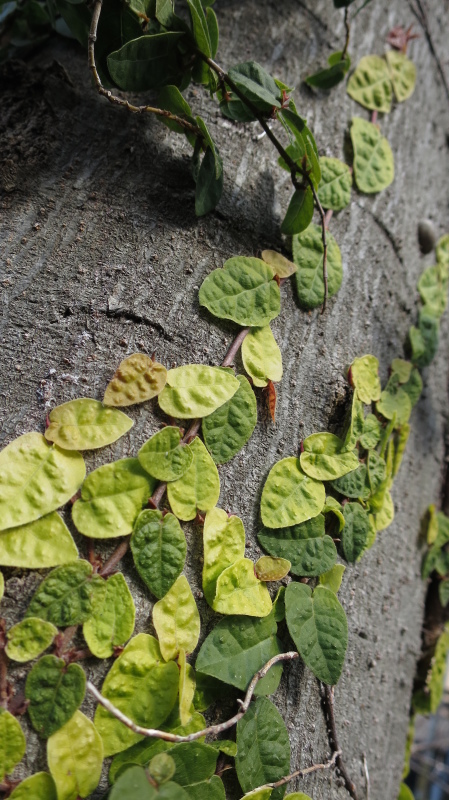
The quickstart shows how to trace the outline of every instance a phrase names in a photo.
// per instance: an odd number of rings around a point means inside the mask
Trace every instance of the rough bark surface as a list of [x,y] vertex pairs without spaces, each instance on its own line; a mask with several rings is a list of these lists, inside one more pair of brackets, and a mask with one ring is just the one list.
[[[99,398],[121,358],[142,348],[169,366],[193,361],[219,364],[233,335],[233,326],[215,321],[197,305],[198,289],[206,274],[233,254],[257,254],[263,247],[280,247],[279,222],[290,195],[289,175],[278,168],[273,149],[256,124],[235,126],[223,120],[214,105],[195,87],[186,96],[211,125],[225,163],[225,194],[217,212],[196,220],[187,145],[152,119],[130,116],[95,95],[82,52],[73,44],[54,41],[31,64],[11,63],[1,69],[4,92],[0,113],[1,151],[0,396],[0,445],[29,430],[43,430],[46,412],[54,405],[82,395]],[[407,329],[418,317],[418,275],[433,259],[419,256],[416,231],[419,218],[431,217],[440,235],[448,229],[449,167],[447,98],[425,37],[411,45],[419,76],[414,96],[380,121],[395,154],[396,176],[392,187],[375,197],[353,193],[351,207],[332,219],[331,229],[341,247],[344,265],[343,287],[324,314],[299,311],[291,285],[282,288],[282,313],[273,326],[285,360],[274,428],[261,401],[258,426],[247,448],[221,470],[221,506],[240,515],[246,524],[249,556],[256,557],[257,508],[263,481],[275,460],[296,453],[301,438],[318,430],[339,430],[347,404],[345,366],[364,351],[378,355],[384,380],[391,359],[402,355]],[[370,800],[395,800],[398,792],[415,664],[419,649],[425,587],[420,580],[419,526],[426,505],[438,501],[443,469],[448,373],[448,323],[443,317],[440,353],[424,374],[425,390],[412,418],[412,434],[393,492],[397,518],[359,565],[347,568],[340,595],[348,616],[350,634],[346,665],[336,692],[336,717],[346,765],[363,798],[365,752],[371,781]],[[343,19],[328,0],[304,3],[297,0],[220,0],[215,4],[221,27],[220,62],[225,66],[253,57],[295,89],[298,110],[307,117],[322,154],[343,157],[351,115],[368,115],[347,97],[343,87],[315,96],[300,81],[344,41]],[[311,674],[296,662],[288,667],[276,700],[290,730],[294,767],[326,759],[329,751],[317,685]],[[364,54],[383,51],[384,37],[392,26],[414,21],[408,4],[397,0],[377,0],[355,19],[350,48],[354,64]],[[161,422],[152,404],[129,410],[136,424],[128,436],[101,454],[86,454],[87,467],[132,454]],[[38,580],[36,574],[10,570],[2,611],[10,624],[19,618]],[[327,771],[297,785],[317,800],[348,797],[335,774]],[[448,0],[429,0],[429,20],[436,51],[441,53],[447,40]],[[151,630],[151,601],[126,557],[122,565],[138,600],[138,630]],[[189,545],[187,574],[195,590],[201,589],[198,563],[201,553],[199,530],[186,525]],[[28,774],[44,764],[34,733],[30,733],[27,757],[17,774]],[[87,662],[89,675],[99,686],[107,666]],[[77,537],[81,553],[87,553],[86,543]],[[240,796],[229,782],[229,798]]]

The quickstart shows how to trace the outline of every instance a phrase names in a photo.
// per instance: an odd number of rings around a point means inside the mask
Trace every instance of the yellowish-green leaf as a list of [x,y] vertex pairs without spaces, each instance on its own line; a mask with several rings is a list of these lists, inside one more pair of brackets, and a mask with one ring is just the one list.
[[22,781],[14,790],[10,796],[10,800],[57,800],[57,796],[56,787],[53,778],[47,773],[39,772]]
[[193,456],[192,464],[184,475],[179,479],[168,484],[167,489],[168,500],[173,512],[180,520],[187,521],[194,519],[198,511],[207,511],[211,509],[217,504],[220,492],[220,483],[217,469],[211,457],[200,439],[196,437],[189,447]]
[[245,533],[243,523],[238,516],[230,516],[223,510],[215,507],[206,514],[203,531],[204,555],[202,582],[204,594],[208,603],[212,605],[215,596],[217,579],[225,569],[244,557],[245,549]]
[[0,531],[22,525],[40,518],[64,504],[76,493],[85,477],[85,463],[80,453],[69,453],[49,445],[41,434],[33,432],[19,437],[0,452]]
[[344,449],[350,451],[354,449],[362,436],[365,422],[363,405],[356,392],[353,393],[353,394],[351,407],[347,424],[347,429],[344,444]]
[[363,448],[367,450],[370,450],[374,448],[380,440],[381,436],[381,428],[380,423],[376,416],[372,414],[369,414],[364,421],[363,432],[360,438],[360,443]]
[[106,590],[101,596],[99,603],[93,602],[93,613],[83,625],[83,635],[90,650],[97,658],[107,658],[113,655],[114,648],[124,644],[132,635],[134,629],[135,615],[135,608],[133,599],[125,579],[120,572],[108,578],[106,582]]
[[390,492],[386,491],[384,495],[382,508],[375,514],[375,523],[376,533],[385,529],[394,521],[394,504]]
[[16,624],[7,631],[7,638],[6,653],[11,660],[23,663],[31,660],[37,657],[47,649],[53,641],[59,630],[53,624],[35,617],[29,617]]
[[0,565],[20,568],[41,569],[72,563],[78,559],[78,551],[71,534],[61,517],[55,511],[40,519],[0,533]]
[[182,419],[201,418],[210,414],[229,400],[239,388],[239,382],[231,371],[209,366],[192,364],[169,370],[167,374],[167,384],[159,396],[159,404],[162,410],[171,417]]
[[172,481],[180,478],[190,466],[192,461],[192,452],[181,443],[181,433],[178,427],[167,426],[152,436],[140,449],[138,453],[139,462],[147,472],[159,481]]
[[316,433],[306,438],[303,442],[304,451],[300,455],[301,468],[306,475],[317,480],[333,480],[350,472],[358,467],[359,461],[356,452],[345,451],[345,443],[338,437],[330,433]]
[[179,674],[179,714],[182,725],[187,725],[191,718],[194,711],[193,702],[196,686],[195,673],[193,668],[187,663],[185,650],[181,649],[178,656]]
[[77,529],[84,535],[95,539],[114,538],[130,534],[135,521],[143,505],[151,495],[157,482],[145,472],[136,458],[125,458],[99,467],[87,476],[81,491],[81,498],[74,503],[72,510],[72,516]]
[[60,405],[51,411],[49,417],[50,423],[45,432],[46,439],[53,442],[66,450],[87,450],[99,448],[115,442],[131,429],[134,423],[132,419],[122,412],[116,409],[105,407],[101,402],[88,398],[80,398]]
[[192,653],[198,644],[200,632],[200,616],[191,589],[185,576],[180,576],[165,596],[153,606],[153,623],[159,639],[160,648],[164,659],[168,661],[177,657],[182,648],[187,653]]
[[354,360],[351,365],[350,370],[350,381],[354,387],[359,399],[366,404],[379,400],[381,393],[381,385],[379,375],[379,363],[377,357],[370,355],[364,355]]
[[343,162],[336,158],[323,157],[320,157],[321,179],[318,189],[318,196],[323,208],[338,211],[343,209],[350,203],[352,182],[352,173],[348,166]]
[[0,571],[0,603],[2,599],[3,598],[5,585],[4,578],[3,574]]
[[280,293],[278,285],[273,279],[274,273],[271,267],[260,259],[245,257],[234,257],[225,262],[223,269],[216,269],[207,276],[202,285],[199,292],[199,299],[200,305],[207,307],[212,314],[220,318],[229,319],[243,326],[265,326],[280,313]]
[[121,362],[112,379],[106,389],[103,401],[105,405],[110,406],[122,407],[129,406],[149,400],[158,395],[166,384],[167,370],[163,365],[154,361],[144,353],[134,353]]
[[169,513],[164,514],[156,509],[146,509],[140,515],[136,523],[131,539],[131,547],[135,565],[141,577],[151,591],[158,598],[162,598],[169,590],[182,571],[185,561],[187,547],[184,533],[176,517]]
[[393,464],[392,477],[394,478],[399,470],[405,450],[410,434],[411,429],[409,423],[404,423],[396,434],[394,442],[395,448]]
[[436,247],[436,259],[439,264],[449,264],[449,234],[446,234],[438,240]]
[[254,572],[254,564],[250,559],[242,558],[226,569],[220,574],[217,580],[215,597],[212,606],[216,612],[228,615],[239,615],[263,617],[270,613],[272,606],[271,597],[264,582],[259,581]]
[[275,274],[280,278],[287,278],[294,274],[297,270],[297,265],[292,262],[276,251],[270,250],[264,250],[261,254],[262,260],[270,266]]
[[58,800],[76,800],[80,797],[87,798],[96,788],[100,780],[103,758],[103,748],[101,740],[92,722],[80,711],[76,711],[72,718],[58,731],[49,738],[47,745],[47,756],[49,768],[57,788],[57,794]]
[[319,514],[325,504],[325,492],[323,483],[313,479],[306,475],[301,468],[299,458],[289,457],[278,461],[271,469],[264,486],[261,501],[261,514],[264,525],[269,528],[278,528],[290,526],[303,522]]
[[424,305],[435,314],[439,318],[444,312],[447,306],[447,298],[449,283],[449,273],[448,264],[439,264],[429,267],[422,273],[418,282],[418,290]]
[[387,419],[395,421],[395,425],[400,426],[408,422],[411,413],[412,407],[409,395],[406,392],[398,383],[397,376],[392,374],[385,389],[381,394],[380,398],[376,405],[377,412],[381,414]]
[[403,53],[393,49],[386,52],[386,60],[395,96],[398,102],[402,102],[409,98],[413,93],[416,85],[416,68],[413,62]]
[[404,783],[401,783],[397,800],[414,800],[414,796],[412,792],[408,786]]
[[249,793],[245,794],[242,800],[269,800],[272,794],[273,789],[269,788],[264,789],[257,789]]
[[363,56],[350,78],[347,85],[347,92],[354,100],[367,109],[387,113],[391,110],[392,92],[392,86],[389,69],[385,60],[379,56],[373,55]]
[[344,572],[346,569],[345,565],[337,564],[328,571],[319,576],[319,583],[332,591],[337,594],[340,588]]
[[394,179],[394,157],[390,146],[386,138],[382,136],[379,129],[376,125],[361,118],[355,117],[352,119],[351,136],[354,152],[354,175],[356,184],[360,191],[367,193],[377,193],[388,187]]
[[447,655],[449,647],[449,627],[446,622],[443,632],[439,637],[436,646],[429,673],[426,681],[430,696],[430,712],[435,714],[442,700],[444,687],[444,679],[446,668]]
[[262,387],[266,386],[269,380],[276,382],[281,380],[283,372],[282,361],[282,355],[269,325],[262,328],[252,328],[243,341],[241,350],[243,363],[245,369],[252,379],[255,386]]
[[282,580],[283,578],[287,576],[291,568],[291,562],[286,559],[279,557],[263,556],[254,564],[255,574],[258,579],[265,582]]
[[[324,302],[323,254],[322,231],[321,226],[311,223],[306,230],[292,238],[292,245],[293,259],[298,268],[295,278],[299,301],[301,306],[308,309],[320,306]],[[328,284],[328,297],[335,295],[341,286],[343,274],[341,252],[335,239],[328,231],[327,236],[327,262]]]
[[21,727],[16,718],[7,711],[0,707],[0,781],[3,781],[5,775],[10,774],[18,763],[22,760],[26,749],[26,741]]

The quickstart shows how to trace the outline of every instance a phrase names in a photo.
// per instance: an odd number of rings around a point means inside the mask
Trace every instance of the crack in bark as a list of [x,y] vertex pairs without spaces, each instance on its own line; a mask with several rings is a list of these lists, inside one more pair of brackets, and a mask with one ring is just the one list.
[[400,251],[400,246],[395,239],[388,227],[381,218],[376,215],[371,209],[360,204],[359,202],[355,201],[355,205],[361,210],[369,214],[377,226],[378,226],[390,243],[393,250],[402,267],[406,265]]
[[114,311],[106,310],[104,313],[106,317],[114,319],[122,319],[136,323],[141,324],[158,331],[167,341],[173,341],[174,337],[173,335],[168,333],[160,322],[152,320],[133,311],[125,309],[121,309]]

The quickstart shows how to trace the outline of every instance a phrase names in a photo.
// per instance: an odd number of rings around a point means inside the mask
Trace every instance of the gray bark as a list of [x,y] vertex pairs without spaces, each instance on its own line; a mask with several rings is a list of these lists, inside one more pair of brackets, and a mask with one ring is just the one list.
[[[92,88],[83,54],[69,42],[52,42],[30,65],[9,65],[2,71],[7,79],[0,117],[2,140],[1,194],[0,439],[2,447],[24,431],[43,430],[47,410],[78,395],[100,398],[120,359],[141,348],[169,366],[192,362],[219,364],[234,333],[234,326],[214,320],[198,304],[198,289],[205,276],[232,255],[257,255],[263,247],[280,247],[279,223],[290,195],[289,175],[277,168],[275,152],[256,124],[235,126],[223,120],[215,106],[196,87],[187,92],[188,101],[210,124],[225,163],[225,192],[217,212],[196,220],[187,144],[152,119],[132,116],[100,99]],[[344,284],[324,315],[299,310],[290,284],[282,289],[282,313],[272,326],[284,357],[284,375],[278,391],[277,427],[273,426],[261,401],[258,426],[247,448],[221,470],[221,506],[240,515],[246,525],[249,557],[257,557],[258,503],[263,482],[275,460],[296,453],[302,437],[321,430],[339,430],[348,401],[344,368],[357,356],[369,352],[379,357],[383,380],[392,357],[401,357],[408,327],[416,322],[419,304],[416,286],[420,272],[433,261],[418,254],[417,220],[430,216],[439,235],[448,230],[449,167],[447,98],[425,37],[411,45],[419,77],[413,97],[380,121],[395,153],[396,179],[386,192],[372,198],[354,192],[350,208],[332,218],[331,231],[342,249]],[[393,493],[397,517],[360,563],[347,569],[340,595],[349,620],[349,643],[345,669],[336,690],[336,716],[345,763],[363,798],[363,752],[366,756],[371,782],[371,800],[395,800],[400,780],[415,664],[419,651],[425,588],[420,579],[419,521],[430,501],[438,503],[444,466],[444,433],[448,376],[448,324],[443,317],[439,356],[424,373],[425,390],[412,418],[412,433]],[[333,10],[330,0],[294,2],[220,0],[216,6],[222,33],[218,59],[225,67],[253,57],[295,89],[295,99],[316,137],[320,153],[343,158],[351,115],[368,116],[340,88],[315,97],[300,81],[340,47],[344,37],[342,14]],[[327,759],[329,751],[316,681],[296,662],[288,667],[276,700],[291,732],[293,767]],[[409,6],[396,0],[377,0],[355,19],[350,50],[354,65],[363,54],[383,52],[383,39],[392,26],[414,21]],[[153,404],[129,410],[136,423],[130,434],[104,452],[85,454],[89,470],[106,461],[134,454],[161,422]],[[2,610],[9,623],[18,620],[37,581],[36,575],[11,570]],[[299,782],[297,788],[318,799],[348,797],[334,773],[326,772]],[[436,51],[445,54],[448,0],[429,0],[429,18]],[[151,601],[126,557],[123,566],[138,602],[138,630],[151,630]],[[194,589],[200,590],[198,530],[185,525],[189,543],[187,575]],[[32,732],[21,775],[45,764]],[[106,665],[88,664],[89,674],[99,686]],[[17,686],[25,671],[16,670]],[[87,544],[77,537],[83,554]]]

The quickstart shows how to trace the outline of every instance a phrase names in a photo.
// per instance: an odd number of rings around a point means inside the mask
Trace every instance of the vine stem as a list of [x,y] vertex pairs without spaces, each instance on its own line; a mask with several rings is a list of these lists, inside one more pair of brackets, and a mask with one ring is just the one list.
[[341,757],[341,750],[338,743],[334,709],[334,687],[320,683],[321,697],[322,703],[326,718],[329,743],[334,754],[336,754],[335,763],[338,770],[342,778],[347,791],[353,800],[358,800],[357,790],[353,782],[350,778],[347,772]]
[[349,11],[349,7],[347,6],[344,13],[344,22],[346,33],[344,48],[341,56],[341,60],[344,60],[347,54],[350,38],[350,30]]
[[135,733],[150,738],[155,738],[175,743],[186,743],[194,741],[207,735],[217,735],[237,724],[240,719],[244,716],[248,709],[258,682],[265,676],[271,667],[280,662],[292,661],[298,658],[299,654],[295,651],[279,654],[270,659],[253,677],[247,690],[244,700],[238,700],[241,709],[231,718],[223,722],[184,736],[156,729],[141,727],[124,714],[102,695],[90,681],[87,682],[87,689],[106,710]]
[[299,769],[287,776],[286,776],[275,782],[262,785],[251,791],[254,792],[261,791],[265,789],[276,789],[286,784],[296,778],[301,778],[315,771],[329,769],[335,766],[337,758],[341,755],[341,751],[338,750],[333,752],[331,759],[324,763],[315,764],[307,768]]

